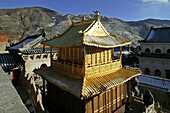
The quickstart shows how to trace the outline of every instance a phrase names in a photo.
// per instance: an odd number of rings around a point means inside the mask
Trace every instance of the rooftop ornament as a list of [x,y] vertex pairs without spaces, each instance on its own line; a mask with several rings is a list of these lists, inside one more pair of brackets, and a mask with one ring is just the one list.
[[94,13],[96,13],[96,19],[98,20],[100,16],[99,14],[100,12],[99,11],[95,11],[93,10]]
[[86,21],[85,13],[84,11],[82,21]]

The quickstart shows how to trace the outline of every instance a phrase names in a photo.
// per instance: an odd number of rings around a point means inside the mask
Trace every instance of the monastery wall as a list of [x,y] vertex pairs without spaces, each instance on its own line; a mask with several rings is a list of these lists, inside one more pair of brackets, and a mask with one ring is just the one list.
[[24,75],[20,74],[23,76],[20,76],[20,80],[22,85],[26,90],[26,92],[27,90],[30,96],[31,100],[32,107],[33,105],[34,107],[34,112],[41,113],[45,113],[45,111],[42,101],[42,97],[41,90],[35,86],[35,82],[34,77],[30,74],[26,74]]
[[155,53],[156,48],[157,49],[160,49],[161,51],[161,53],[166,54],[168,49],[170,49],[170,44],[164,43],[155,43],[157,44],[153,43],[142,43],[141,46],[141,52],[143,52],[144,53],[147,48],[150,49],[150,53]]
[[29,55],[28,58],[25,63],[25,71],[28,73],[34,72],[32,71],[36,68],[41,68],[39,67],[43,64],[46,64],[47,66],[47,67],[51,65],[50,63],[50,59],[49,56],[50,56],[48,53],[47,57],[43,57],[45,56],[43,54],[39,55],[41,54],[38,54],[34,55]]
[[155,74],[155,70],[158,69],[159,69],[161,73],[161,77],[167,78],[166,77],[165,69],[166,70],[170,70],[170,60],[168,59],[153,58],[139,57],[139,64],[141,65],[139,65],[142,72],[145,73],[145,69],[148,68],[150,71],[150,75],[154,76]]

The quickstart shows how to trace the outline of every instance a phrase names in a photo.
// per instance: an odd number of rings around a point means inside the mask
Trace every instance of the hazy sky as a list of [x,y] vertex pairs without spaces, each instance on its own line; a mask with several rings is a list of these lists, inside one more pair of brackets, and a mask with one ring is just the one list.
[[101,12],[101,15],[111,17],[115,17],[124,20],[140,20],[149,18],[162,19],[166,19],[170,20],[170,1],[166,0],[0,0],[0,9],[12,8],[16,8],[21,7],[19,8],[27,7],[38,6],[48,8],[56,11],[64,15],[67,14],[83,14],[83,10],[85,13],[86,14],[92,14],[93,12],[91,11],[96,10],[97,10]]

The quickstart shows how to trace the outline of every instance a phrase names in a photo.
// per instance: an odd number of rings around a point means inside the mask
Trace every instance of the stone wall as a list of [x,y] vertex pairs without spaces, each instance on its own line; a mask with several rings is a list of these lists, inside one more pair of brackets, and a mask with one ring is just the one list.
[[51,64],[50,63],[50,54],[44,54],[46,53],[42,54],[35,54],[24,56],[23,55],[23,59],[27,62],[25,62],[25,71],[28,73],[34,72],[32,71],[36,68],[41,68],[39,67],[43,64],[46,64],[48,68]]
[[8,77],[0,66],[0,113],[29,113],[29,112],[23,103],[20,97],[15,88],[12,84]]
[[42,103],[42,97],[41,90],[37,88],[36,89],[34,78],[31,74],[25,74],[24,76],[20,76],[20,79],[21,83],[26,90],[26,92],[27,90],[31,98],[32,102],[31,101],[32,105],[33,107],[34,105],[34,112],[40,113],[44,113],[46,112]]
[[140,57],[139,58],[139,63],[140,65],[139,66],[142,72],[145,73],[145,69],[148,68],[150,71],[150,75],[155,76],[155,70],[158,69],[159,69],[161,73],[161,77],[166,78],[166,75],[165,70],[170,70],[170,59],[166,59],[156,58]]
[[161,53],[166,54],[168,49],[170,49],[170,44],[168,43],[155,43],[157,44],[153,43],[141,43],[141,52],[143,52],[144,53],[147,48],[150,49],[150,53],[155,53],[156,48],[157,49],[160,49],[161,51]]

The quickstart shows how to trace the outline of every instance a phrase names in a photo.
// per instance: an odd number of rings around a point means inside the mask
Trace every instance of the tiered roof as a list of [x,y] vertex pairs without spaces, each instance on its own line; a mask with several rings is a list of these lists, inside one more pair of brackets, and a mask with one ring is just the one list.
[[112,73],[97,77],[86,77],[82,79],[73,78],[59,73],[54,70],[55,69],[49,68],[45,68],[41,70],[35,70],[34,72],[40,75],[48,81],[54,84],[60,88],[71,93],[80,99],[87,99],[91,97],[109,89],[125,82],[136,76],[137,76],[142,73],[141,72],[140,70],[126,68],[122,68]]
[[[87,99],[91,97],[109,89],[125,82],[126,82],[132,78],[141,74],[141,71],[139,70],[126,68],[122,68],[122,67],[108,74],[100,76],[86,76],[80,79],[81,78],[76,78],[61,74],[56,71],[55,68],[50,67],[48,68],[38,69],[34,70],[35,73],[40,75],[45,79],[63,90],[67,91],[71,93],[80,99]],[[43,41],[42,44],[53,47],[65,47],[82,46],[86,45],[87,46],[92,46],[104,48],[108,48],[119,47],[128,44],[129,44],[133,41],[123,38],[119,37],[116,35],[112,35],[105,30],[99,19],[99,15],[97,14],[95,19],[89,20],[85,20],[85,18],[80,22],[74,23],[73,21],[72,24],[68,30],[62,34],[48,41]]]
[[42,42],[42,44],[53,47],[63,47],[78,46],[83,45],[100,47],[107,48],[111,48],[121,46],[128,44],[130,44],[132,41],[125,38],[119,37],[115,34],[116,35],[112,35],[106,31],[104,27],[101,23],[99,19],[99,18],[95,17],[97,18],[89,20],[84,20],[84,19],[80,22],[72,22],[72,25],[62,34],[48,41],[46,41]]

